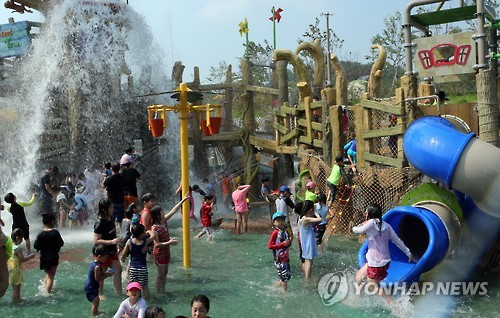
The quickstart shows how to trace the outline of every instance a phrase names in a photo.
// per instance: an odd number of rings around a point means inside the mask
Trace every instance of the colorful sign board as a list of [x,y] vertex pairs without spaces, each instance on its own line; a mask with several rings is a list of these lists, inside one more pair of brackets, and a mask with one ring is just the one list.
[[464,33],[449,34],[415,39],[416,48],[416,52],[414,61],[416,70],[420,77],[427,77],[454,76],[475,73],[473,67],[476,62],[476,53],[475,42],[472,38],[474,32],[462,32]]
[[27,21],[21,21],[23,22],[18,22],[0,25],[0,58],[3,58],[15,56],[22,55],[26,53],[31,43],[31,40],[29,32],[30,31],[30,27]]

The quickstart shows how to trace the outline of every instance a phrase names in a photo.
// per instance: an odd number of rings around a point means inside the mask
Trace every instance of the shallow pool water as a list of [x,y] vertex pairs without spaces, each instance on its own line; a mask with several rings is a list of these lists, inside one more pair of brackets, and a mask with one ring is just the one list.
[[[167,295],[161,298],[154,297],[154,282],[156,270],[150,262],[150,286],[152,293],[150,304],[160,305],[170,317],[189,314],[191,298],[198,293],[206,294],[211,300],[210,317],[282,317],[402,317],[421,316],[415,309],[419,300],[402,296],[389,305],[376,296],[348,296],[347,301],[327,306],[323,304],[317,289],[318,280],[325,274],[341,271],[351,274],[356,270],[358,243],[355,239],[334,237],[326,244],[326,251],[315,260],[313,267],[313,279],[306,283],[299,268],[298,249],[295,240],[291,250],[291,264],[293,277],[288,286],[288,293],[281,292],[274,284],[278,278],[272,262],[272,254],[267,248],[269,234],[249,234],[236,236],[230,230],[215,230],[214,239],[211,243],[204,238],[192,240],[192,269],[184,269],[182,265],[182,245],[172,246],[172,257],[167,284]],[[67,243],[62,250],[77,250],[72,260],[59,264],[53,296],[47,297],[42,295],[38,290],[45,273],[37,269],[25,270],[26,282],[22,289],[23,304],[11,305],[11,289],[0,301],[1,317],[89,317],[90,304],[85,298],[83,287],[91,259],[90,255],[92,235],[91,231],[61,232]],[[489,283],[488,295],[453,299],[448,308],[443,308],[442,302],[426,305],[426,315],[446,317],[452,315],[456,317],[491,317],[500,315],[498,308],[500,284],[498,277],[488,277]],[[123,299],[113,294],[112,282],[108,279],[105,284],[105,293],[108,298],[100,304],[101,317],[112,317]],[[172,235],[181,239],[180,220],[174,219],[170,225]]]

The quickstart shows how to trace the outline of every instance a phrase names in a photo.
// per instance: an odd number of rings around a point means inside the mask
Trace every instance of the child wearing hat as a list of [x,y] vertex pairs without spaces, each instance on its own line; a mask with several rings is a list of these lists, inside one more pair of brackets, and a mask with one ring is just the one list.
[[274,230],[271,234],[270,239],[268,244],[268,248],[272,250],[274,258],[274,263],[278,271],[278,274],[280,278],[279,284],[283,291],[287,291],[287,281],[291,278],[291,274],[289,260],[289,248],[291,244],[291,240],[285,228],[286,216],[280,212],[275,212],[272,217],[273,221]]
[[313,182],[311,181],[306,184],[307,190],[305,193],[305,200],[310,200],[308,201],[316,202],[317,200],[317,195],[315,191],[316,187],[316,184]]
[[118,310],[114,316],[114,318],[120,318],[125,315],[129,315],[127,316],[130,317],[144,318],[147,308],[147,304],[145,300],[141,297],[142,287],[140,283],[136,282],[132,282],[127,285],[126,289],[128,298],[123,301],[120,306]]

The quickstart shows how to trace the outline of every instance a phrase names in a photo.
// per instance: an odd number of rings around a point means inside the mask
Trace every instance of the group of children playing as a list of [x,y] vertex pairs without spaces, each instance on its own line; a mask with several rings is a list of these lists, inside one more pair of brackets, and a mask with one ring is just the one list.
[[[85,287],[87,298],[92,304],[91,315],[97,315],[100,299],[104,298],[102,292],[104,279],[113,276],[113,281],[116,293],[121,295],[121,263],[125,263],[127,258],[131,257],[126,271],[129,282],[127,289],[128,303],[123,302],[115,317],[121,317],[122,313],[138,312],[150,298],[147,255],[151,252],[154,263],[157,269],[155,288],[156,295],[161,296],[165,294],[165,287],[170,259],[170,246],[178,243],[177,239],[169,237],[168,221],[179,209],[185,201],[189,199],[189,193],[172,208],[169,212],[165,213],[153,194],[149,193],[142,196],[143,209],[139,215],[135,203],[129,206],[122,222],[120,239],[117,235],[113,217],[113,205],[109,199],[102,199],[99,203],[99,218],[94,227],[94,261],[90,264],[89,274]],[[203,229],[198,235],[199,238],[206,233],[211,239],[211,210],[213,196],[205,195],[201,210]],[[138,289],[144,300],[137,300]]]
[[[18,201],[16,196],[12,193],[8,193],[4,198],[5,202],[10,205],[6,208],[12,215],[12,229],[10,237],[7,237],[4,241],[8,263],[8,271],[9,275],[8,280],[13,289],[12,296],[13,303],[17,303],[21,301],[21,287],[24,282],[24,277],[22,264],[36,257],[37,254],[33,252],[31,245],[30,230],[27,220],[24,208],[33,204],[36,196],[34,193],[32,197],[28,202]],[[46,274],[44,282],[46,294],[50,294],[54,283],[54,279],[59,261],[59,252],[64,242],[59,232],[56,228],[56,217],[52,214],[48,213],[42,215],[43,230],[37,235],[32,248],[39,253],[40,265],[40,269],[45,271]],[[1,228],[4,224],[0,217],[0,236],[5,236]],[[1,211],[5,207],[1,205]],[[26,254],[24,251],[26,247]]]
[[[104,279],[112,276],[116,294],[121,295],[121,275],[122,269],[120,261],[125,262],[130,255],[130,262],[127,269],[128,284],[126,289],[128,298],[121,305],[115,317],[121,317],[125,312],[131,317],[145,317],[146,303],[150,298],[148,283],[147,254],[152,250],[153,260],[158,270],[156,281],[156,295],[164,295],[170,257],[170,246],[179,242],[170,236],[167,222],[179,209],[188,196],[184,197],[166,215],[157,202],[155,196],[149,193],[142,197],[144,208],[141,214],[137,214],[137,205],[131,204],[122,223],[121,237],[117,237],[115,223],[113,217],[113,206],[110,200],[105,198],[99,201],[98,219],[94,227],[94,245],[92,252],[94,259],[90,266],[84,290],[87,298],[91,304],[91,315],[98,315],[99,301],[105,298],[102,292]],[[21,301],[21,287],[24,282],[22,263],[35,258],[37,254],[32,252],[29,228],[24,208],[34,203],[35,195],[27,202],[19,202],[14,194],[8,193],[3,200],[11,205],[7,207],[13,218],[11,237],[0,240],[5,247],[9,261],[8,280],[13,289],[12,300],[15,304]],[[43,230],[38,234],[32,248],[40,253],[40,269],[45,271],[45,293],[51,294],[59,260],[59,253],[64,241],[56,228],[57,222],[54,214],[48,213],[42,215]],[[207,233],[210,238],[212,195],[206,195],[201,210],[203,229],[198,235],[198,238]],[[203,313],[195,317],[204,317],[209,309],[208,297],[201,295],[199,300],[193,299],[193,311]],[[152,310],[150,317],[161,317],[162,310]],[[5,237],[0,227],[0,237]]]
[[[315,191],[317,187],[311,179],[306,182],[306,190],[304,194],[304,201],[293,202],[291,198],[291,189],[287,186],[282,186],[278,192],[278,196],[272,193],[269,186],[269,177],[262,178],[261,193],[267,201],[275,203],[275,211],[272,217],[273,229],[267,247],[273,251],[274,264],[277,269],[280,280],[278,284],[283,290],[287,292],[287,283],[291,277],[289,249],[293,238],[293,234],[290,224],[289,210],[293,210],[298,216],[298,227],[297,236],[302,270],[306,280],[311,278],[313,260],[319,251],[323,252],[322,241],[329,220],[334,215],[329,213],[335,199],[338,185],[343,178],[347,187],[352,187],[351,182],[343,170],[344,164],[343,155],[335,158],[336,163],[328,180],[329,196]],[[356,273],[356,280],[359,285],[364,281],[379,283],[387,276],[390,260],[388,245],[389,240],[393,241],[408,257],[411,262],[412,258],[410,251],[395,233],[390,225],[382,220],[382,210],[378,204],[369,204],[366,209],[364,222],[358,226],[354,227],[352,231],[357,234],[367,234],[368,244],[367,263]]]
[[[305,201],[293,203],[290,198],[290,189],[286,186],[280,187],[279,196],[276,200],[276,211],[272,217],[273,229],[267,247],[272,250],[275,266],[278,272],[279,280],[278,285],[287,292],[287,282],[292,278],[289,251],[293,237],[289,221],[288,208],[292,208],[298,215],[298,240],[302,270],[306,279],[311,278],[313,260],[318,253],[318,249],[322,250],[322,240],[328,221],[328,216],[329,207],[326,195],[321,193],[313,196],[314,183],[308,181]],[[382,210],[378,204],[369,204],[366,209],[364,222],[352,229],[355,234],[367,234],[368,246],[368,251],[366,255],[367,262],[356,274],[355,279],[358,285],[364,282],[373,282],[378,284],[388,275],[387,271],[390,263],[389,241],[395,243],[408,257],[409,262],[413,261],[411,253],[389,224],[382,220]],[[263,188],[267,185],[263,182]],[[307,192],[312,192],[308,196]]]
[[[143,210],[139,215],[135,203],[129,206],[121,225],[121,237],[117,235],[112,202],[105,198],[100,200],[98,206],[98,219],[94,227],[94,245],[92,252],[94,259],[90,266],[85,286],[85,294],[91,305],[91,314],[97,316],[100,300],[104,299],[103,290],[103,283],[106,278],[112,277],[116,293],[121,296],[122,264],[130,255],[130,261],[127,270],[128,283],[126,290],[128,298],[120,305],[115,317],[127,314],[131,317],[145,317],[150,296],[148,276],[147,255],[152,251],[153,260],[158,272],[155,284],[157,296],[163,295],[170,261],[170,246],[179,242],[170,236],[167,222],[179,209],[185,200],[189,199],[189,194],[181,200],[166,214],[158,204],[155,196],[149,193],[142,196]],[[272,216],[273,230],[267,247],[272,250],[282,289],[287,291],[287,283],[291,278],[289,247],[293,239],[288,212],[289,207],[298,214],[298,238],[302,270],[306,279],[311,278],[313,260],[322,249],[322,238],[326,227],[329,208],[326,195],[314,193],[314,182],[307,182],[306,201],[293,203],[290,189],[286,186],[280,187],[279,194],[275,199],[276,211]],[[397,236],[389,225],[381,219],[382,212],[378,205],[370,205],[367,209],[367,216],[364,223],[352,229],[356,233],[367,233],[369,242],[368,263],[356,274],[356,280],[361,281],[367,279],[378,283],[386,277],[390,259],[387,246],[390,239],[411,258],[411,252]],[[19,202],[14,194],[8,193],[3,200],[10,204],[9,210],[13,217],[13,225],[11,234],[12,256],[9,269],[9,282],[13,287],[12,300],[16,303],[21,300],[21,286],[24,282],[22,263],[34,258],[36,254],[32,252],[29,227],[23,207],[33,204],[35,195],[27,202]],[[56,227],[55,215],[48,213],[42,215],[43,229],[37,236],[32,248],[40,253],[40,269],[45,271],[45,292],[51,293],[59,260],[59,252],[64,242]],[[197,237],[207,234],[208,238],[212,238],[211,225],[212,208],[214,196],[205,194],[200,212],[203,228]],[[209,309],[208,297],[201,295],[199,300],[193,299],[192,306],[193,313],[207,313]],[[157,314],[149,317],[161,317],[162,310],[156,307],[149,311]],[[268,191],[267,180],[263,180],[262,192]],[[24,240],[26,244],[27,254],[21,244]]]

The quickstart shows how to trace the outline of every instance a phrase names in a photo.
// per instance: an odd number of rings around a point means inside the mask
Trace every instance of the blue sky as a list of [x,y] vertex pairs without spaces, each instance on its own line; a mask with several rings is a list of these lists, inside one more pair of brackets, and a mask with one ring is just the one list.
[[[273,38],[271,16],[272,6],[283,9],[281,22],[277,26],[277,48],[294,51],[297,46],[297,40],[308,29],[308,25],[314,23],[316,17],[320,18],[322,28],[326,29],[325,18],[320,14],[329,12],[334,14],[330,18],[330,27],[344,42],[341,52],[335,52],[344,60],[349,59],[361,62],[370,51],[370,39],[384,28],[383,19],[399,10],[403,13],[405,6],[411,1],[397,0],[311,0],[304,1],[292,0],[184,0],[180,1],[158,0],[129,0],[129,5],[144,16],[160,46],[163,50],[168,67],[167,74],[171,74],[171,67],[175,61],[181,60],[186,67],[184,74],[184,81],[191,81],[194,66],[199,66],[202,80],[208,75],[210,66],[217,66],[222,60],[237,66],[239,57],[244,53],[244,36],[240,37],[238,24],[246,18],[249,22],[249,37],[251,41],[263,44],[266,39],[272,44]],[[8,17],[13,17],[17,21],[27,20],[40,22],[42,18],[39,14],[22,14],[13,13],[2,7],[0,11],[0,23],[7,23]],[[125,4],[125,0],[117,1]]]
[[277,48],[294,51],[297,46],[297,41],[314,21],[316,17],[320,18],[322,28],[326,30],[326,19],[320,14],[329,12],[334,14],[330,18],[330,28],[344,41],[342,52],[335,52],[341,57],[364,62],[364,56],[370,54],[371,38],[382,31],[384,26],[383,19],[399,10],[403,12],[409,1],[395,0],[310,0],[303,1],[293,0],[219,0],[199,1],[129,0],[129,4],[146,17],[157,39],[165,50],[168,64],[172,65],[174,61],[181,60],[186,67],[184,74],[184,81],[192,81],[193,66],[199,66],[202,79],[208,76],[209,66],[217,66],[221,60],[236,66],[244,51],[244,36],[240,37],[238,24],[247,18],[249,23],[249,40],[263,44],[266,39],[272,44],[273,38],[271,16],[271,7],[283,9],[281,22],[277,25]]

